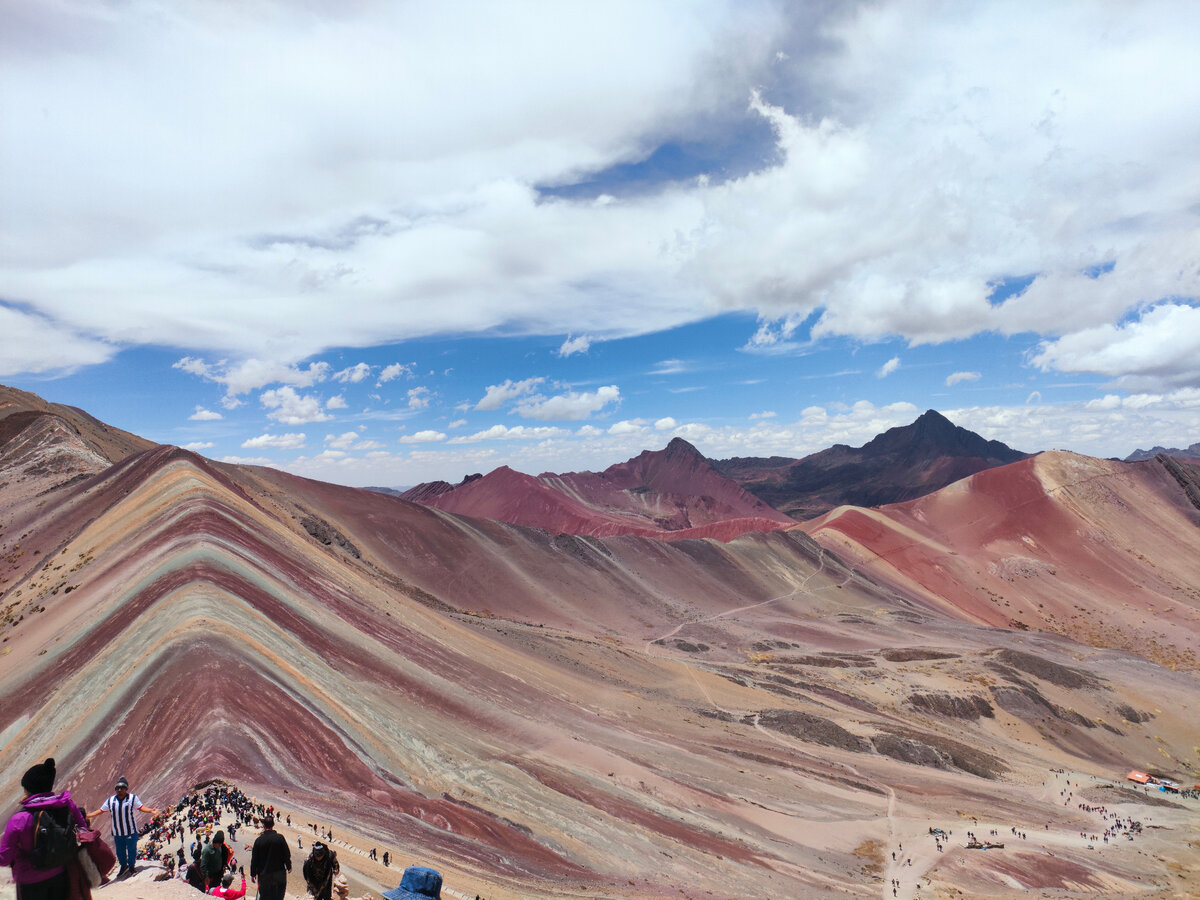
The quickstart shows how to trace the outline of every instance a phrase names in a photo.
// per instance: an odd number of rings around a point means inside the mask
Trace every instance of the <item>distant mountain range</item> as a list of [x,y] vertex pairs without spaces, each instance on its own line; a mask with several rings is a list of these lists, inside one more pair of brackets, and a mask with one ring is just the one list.
[[589,472],[528,476],[504,466],[486,475],[470,475],[457,485],[439,481],[421,484],[399,494],[404,499],[451,512],[577,535],[600,536],[631,534],[669,539],[712,537],[727,540],[745,532],[778,530],[842,505],[876,506],[917,498],[982,470],[1024,459],[1028,456],[997,441],[989,441],[930,410],[909,425],[890,429],[858,449],[841,444],[801,459],[782,457],[709,460],[684,439],[675,438],[662,451],[648,451],[598,473]]
[[796,524],[794,520],[742,489],[736,482],[717,473],[707,459],[688,442],[676,437],[662,451],[647,451],[598,473],[586,472],[529,476],[503,466],[486,475],[471,475],[455,487],[443,481],[421,484],[401,494],[404,499],[458,514],[491,519],[558,532],[596,537],[629,534],[670,539],[709,537],[727,540],[748,531],[772,531]]
[[1155,458],[1156,456],[1163,455],[1173,457],[1177,459],[1200,461],[1200,441],[1184,449],[1170,449],[1157,446],[1149,450],[1138,449],[1125,458],[1126,462],[1142,461]]
[[[1054,451],[980,472],[918,499],[871,510],[845,506],[791,528],[681,440],[598,473],[530,478],[505,469],[453,489],[428,488],[429,499],[477,496],[507,515],[540,509],[614,527],[676,528],[653,535],[577,536],[443,511],[379,493],[301,478],[272,468],[222,463],[113,429],[80,411],[0,386],[0,750],[0,794],[14,800],[31,759],[58,758],[61,789],[94,798],[127,772],[147,796],[170,798],[212,778],[232,780],[303,821],[330,822],[349,847],[399,847],[405,859],[435,861],[457,897],[860,896],[884,883],[889,855],[926,842],[932,823],[952,826],[970,813],[1036,824],[1039,839],[969,861],[949,845],[942,865],[919,870],[929,896],[991,896],[1021,878],[1007,896],[1057,896],[1067,879],[1099,897],[1184,889],[1195,862],[1194,809],[1119,786],[1130,768],[1196,781],[1195,699],[1200,695],[1200,466],[1167,457],[1128,463]],[[1137,849],[1088,850],[1079,830],[1111,825],[1094,807],[1063,806],[1045,772],[1086,772],[1088,803],[1157,806]],[[975,443],[927,417],[852,452],[920,458],[931,433]],[[342,872],[365,883],[385,883],[396,871],[350,851]],[[751,512],[772,529],[726,539],[720,531]],[[722,538],[669,541],[693,529]]]

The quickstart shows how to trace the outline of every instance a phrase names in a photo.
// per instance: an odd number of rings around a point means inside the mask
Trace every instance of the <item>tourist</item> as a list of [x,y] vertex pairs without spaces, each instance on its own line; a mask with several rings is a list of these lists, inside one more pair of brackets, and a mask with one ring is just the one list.
[[259,900],[283,900],[285,894],[287,875],[292,869],[290,849],[287,840],[274,830],[275,818],[269,814],[262,819],[263,831],[255,841],[252,848],[251,863],[251,879],[258,884]]
[[127,779],[123,775],[115,784],[115,793],[104,801],[100,809],[87,814],[90,820],[104,813],[109,813],[111,817],[111,827],[117,858],[121,867],[117,877],[122,878],[134,874],[137,855],[137,843],[140,832],[136,819],[135,811],[158,815],[160,810],[145,806],[137,795],[130,793]]
[[56,771],[54,758],[49,758],[27,770],[21,780],[21,786],[25,793],[20,810],[9,819],[0,842],[0,865],[11,867],[17,900],[67,900],[69,889],[68,864],[75,864],[73,850],[68,863],[44,868],[35,867],[33,854],[34,832],[39,814],[49,814],[66,826],[88,827],[84,814],[71,800],[69,791],[53,793]]
[[333,878],[340,870],[336,852],[331,852],[324,843],[314,842],[309,856],[303,864],[302,872],[310,894],[317,900],[331,900]]

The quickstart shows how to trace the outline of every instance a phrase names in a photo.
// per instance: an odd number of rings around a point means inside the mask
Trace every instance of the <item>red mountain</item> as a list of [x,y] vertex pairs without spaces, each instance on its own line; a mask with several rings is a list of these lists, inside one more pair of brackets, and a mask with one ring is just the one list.
[[452,489],[442,481],[419,485],[404,493],[402,498],[449,512],[545,529],[552,532],[592,536],[631,534],[668,539],[712,537],[725,541],[748,531],[772,531],[795,523],[714,470],[706,458],[684,439],[675,438],[662,451],[648,451],[599,473],[587,472],[530,476],[502,466],[485,476],[472,476]]

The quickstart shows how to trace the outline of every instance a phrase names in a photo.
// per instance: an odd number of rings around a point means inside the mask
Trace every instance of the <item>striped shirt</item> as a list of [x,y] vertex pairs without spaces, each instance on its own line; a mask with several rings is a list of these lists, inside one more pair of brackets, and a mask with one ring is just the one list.
[[139,834],[134,812],[143,805],[138,796],[128,792],[123,800],[114,794],[103,803],[101,809],[110,812],[112,820],[112,833],[116,836],[127,836]]

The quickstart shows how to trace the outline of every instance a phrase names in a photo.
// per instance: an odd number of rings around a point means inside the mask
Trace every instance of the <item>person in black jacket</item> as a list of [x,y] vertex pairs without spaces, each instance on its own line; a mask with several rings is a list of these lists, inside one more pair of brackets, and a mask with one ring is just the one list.
[[302,870],[309,893],[317,900],[331,900],[333,878],[340,870],[336,852],[332,852],[324,843],[314,841],[310,855],[305,861]]
[[250,873],[252,881],[258,883],[259,900],[283,900],[286,888],[287,875],[292,869],[290,848],[286,839],[273,829],[275,821],[273,816],[269,814],[263,818],[263,831],[255,841],[252,848]]

